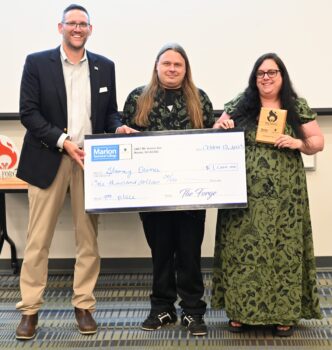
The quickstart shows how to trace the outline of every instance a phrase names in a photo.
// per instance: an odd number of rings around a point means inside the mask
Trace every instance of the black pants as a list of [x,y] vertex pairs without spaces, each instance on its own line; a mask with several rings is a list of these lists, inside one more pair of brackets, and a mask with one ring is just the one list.
[[145,235],[152,252],[153,270],[153,282],[151,298],[151,310],[158,313],[167,310],[172,310],[178,294],[181,299],[180,306],[186,314],[204,314],[206,310],[206,304],[202,299],[204,292],[204,286],[201,271],[201,246],[204,234],[205,211],[201,210],[194,211],[178,211],[140,213],[143,224]]

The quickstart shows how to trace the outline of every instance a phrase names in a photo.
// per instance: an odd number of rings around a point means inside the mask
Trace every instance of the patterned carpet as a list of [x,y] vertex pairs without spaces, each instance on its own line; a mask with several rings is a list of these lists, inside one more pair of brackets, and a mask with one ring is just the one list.
[[[38,331],[35,339],[24,342],[15,340],[15,329],[20,319],[20,314],[15,309],[15,304],[19,299],[18,277],[7,273],[0,273],[0,349],[133,349],[137,350],[160,349],[185,349],[189,350],[214,349],[323,349],[332,349],[332,269],[320,269],[318,273],[321,302],[324,319],[319,321],[305,321],[301,322],[292,338],[283,339],[273,337],[270,328],[254,328],[244,334],[231,334],[226,330],[227,320],[226,315],[221,311],[208,310],[205,318],[209,328],[209,334],[204,337],[195,337],[189,336],[186,330],[178,324],[153,332],[142,331],[139,327],[149,310],[149,297],[152,275],[148,273],[134,273],[122,274],[118,273],[102,274],[99,279],[96,291],[98,302],[95,317],[99,325],[97,334],[90,336],[83,336],[78,333],[74,319],[74,313],[70,303],[72,279],[72,274],[51,274],[45,297],[46,302],[41,311]],[[205,299],[209,305],[211,290],[211,273],[205,271],[204,276],[206,288]]]

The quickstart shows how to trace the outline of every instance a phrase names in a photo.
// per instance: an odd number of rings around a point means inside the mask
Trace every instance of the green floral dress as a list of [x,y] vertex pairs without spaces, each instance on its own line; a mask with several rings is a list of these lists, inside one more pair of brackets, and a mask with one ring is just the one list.
[[[290,325],[296,324],[300,319],[322,318],[319,305],[319,299],[316,282],[316,270],[305,172],[300,152],[296,150],[284,149],[277,149],[272,145],[255,142],[256,125],[246,129],[245,135],[246,143],[246,157],[248,200],[248,208],[219,210],[217,219],[212,298],[212,308],[224,308],[229,318],[246,324],[257,325],[279,324]],[[302,124],[315,120],[315,115],[304,99],[298,98],[297,109]],[[241,96],[238,97],[225,105],[225,111],[232,115]],[[285,133],[294,136],[293,130],[286,124]]]

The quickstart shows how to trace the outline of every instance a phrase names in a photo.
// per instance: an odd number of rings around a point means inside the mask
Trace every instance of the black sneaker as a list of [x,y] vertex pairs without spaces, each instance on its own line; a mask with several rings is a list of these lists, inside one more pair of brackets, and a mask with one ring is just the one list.
[[183,313],[182,312],[181,319],[181,324],[187,328],[192,335],[197,336],[202,336],[207,334],[207,327],[204,321],[203,315],[191,315]]
[[149,316],[144,321],[141,326],[141,329],[150,331],[159,329],[163,326],[171,324],[175,324],[177,321],[177,316],[175,312],[176,311],[166,311],[158,314],[154,312],[150,312]]

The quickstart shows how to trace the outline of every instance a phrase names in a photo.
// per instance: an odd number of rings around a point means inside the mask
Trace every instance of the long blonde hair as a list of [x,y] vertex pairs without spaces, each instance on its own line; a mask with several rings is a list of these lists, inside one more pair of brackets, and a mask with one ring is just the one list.
[[186,72],[182,84],[182,88],[184,95],[188,115],[194,128],[203,128],[203,115],[199,92],[193,82],[190,65],[186,52],[181,46],[175,43],[170,43],[162,47],[156,58],[152,76],[150,83],[146,85],[142,93],[137,100],[137,109],[135,117],[135,123],[140,126],[146,126],[149,124],[148,115],[150,114],[153,104],[155,96],[160,85],[157,73],[156,67],[160,57],[164,53],[169,50],[173,50],[181,55],[185,61]]

